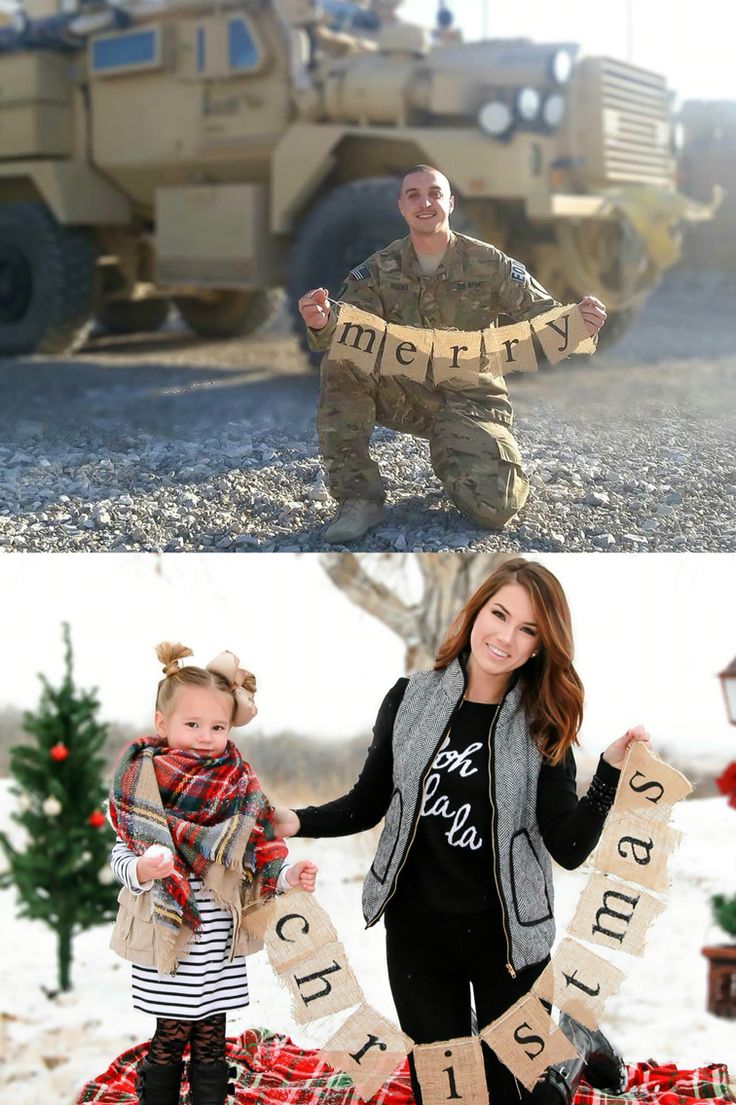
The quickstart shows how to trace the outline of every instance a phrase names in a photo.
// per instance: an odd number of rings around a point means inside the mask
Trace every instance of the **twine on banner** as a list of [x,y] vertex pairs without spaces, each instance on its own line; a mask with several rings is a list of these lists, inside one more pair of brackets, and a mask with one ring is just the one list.
[[[648,928],[666,906],[661,897],[669,888],[667,863],[682,836],[667,826],[675,805],[693,790],[688,780],[639,741],[630,744],[611,810],[597,847],[586,865],[592,869],[566,936],[529,992],[479,1034],[521,1083],[531,1090],[549,1065],[578,1055],[543,1003],[547,1001],[594,1030],[599,1025],[608,999],[618,991],[625,972],[584,945],[605,947],[630,956],[641,956]],[[276,899],[264,943],[272,966],[289,991],[295,1020],[302,1025],[350,1008],[351,1014],[318,1054],[326,1064],[349,1075],[359,1095],[369,1099],[412,1050],[425,1105],[445,1105],[449,1097],[466,1105],[488,1105],[480,1041],[477,1036],[418,1045],[367,1003],[326,912],[309,893],[294,889]]]
[[435,385],[445,385],[456,388],[478,386],[480,372],[501,376],[514,372],[536,372],[538,367],[532,335],[537,338],[548,361],[554,365],[574,353],[591,354],[595,352],[598,338],[590,336],[577,304],[559,306],[531,320],[501,327],[490,327],[480,331],[436,330],[387,323],[377,316],[345,303],[339,303],[335,330],[328,354],[330,359],[350,361],[360,372],[385,377],[401,375],[423,384],[431,368]]

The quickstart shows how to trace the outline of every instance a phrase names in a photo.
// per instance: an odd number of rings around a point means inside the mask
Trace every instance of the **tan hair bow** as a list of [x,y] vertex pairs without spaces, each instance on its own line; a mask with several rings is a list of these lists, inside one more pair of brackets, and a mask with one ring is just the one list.
[[225,650],[205,666],[207,670],[222,677],[227,680],[236,702],[236,708],[232,723],[235,727],[245,725],[256,716],[257,710],[253,698],[253,693],[246,689],[243,685],[248,677],[253,678],[250,672],[239,667],[239,658],[230,651]]

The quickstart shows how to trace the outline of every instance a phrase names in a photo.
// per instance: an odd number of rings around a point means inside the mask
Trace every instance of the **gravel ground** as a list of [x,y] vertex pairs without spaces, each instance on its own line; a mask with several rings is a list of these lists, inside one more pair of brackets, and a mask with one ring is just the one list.
[[[33,358],[3,361],[0,383],[0,546],[4,551],[143,550],[315,551],[325,548],[320,531],[335,511],[320,470],[314,421],[318,382],[299,352],[295,338],[276,326],[253,338],[221,344],[202,341],[176,330],[139,338],[96,339],[79,355],[65,359]],[[510,377],[509,385],[517,414],[516,431],[533,489],[527,506],[502,534],[487,534],[462,517],[447,499],[429,464],[427,443],[379,428],[372,446],[384,474],[388,496],[386,520],[358,543],[365,551],[405,550],[736,551],[736,463],[734,459],[735,334],[731,306],[736,300],[736,275],[682,270],[669,275],[625,339],[608,352],[572,361],[530,377]]]

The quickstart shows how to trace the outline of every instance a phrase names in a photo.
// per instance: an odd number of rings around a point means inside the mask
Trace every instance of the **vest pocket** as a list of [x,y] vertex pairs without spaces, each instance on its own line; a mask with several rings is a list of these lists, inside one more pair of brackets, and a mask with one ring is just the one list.
[[403,802],[401,794],[397,787],[393,792],[386,815],[384,826],[379,842],[376,854],[371,865],[371,871],[374,876],[381,884],[385,883],[393,861],[398,842],[399,831],[403,813]]
[[510,874],[514,908],[518,923],[523,926],[531,926],[539,924],[552,918],[552,910],[543,869],[527,830],[523,829],[515,833],[511,840],[510,853]]

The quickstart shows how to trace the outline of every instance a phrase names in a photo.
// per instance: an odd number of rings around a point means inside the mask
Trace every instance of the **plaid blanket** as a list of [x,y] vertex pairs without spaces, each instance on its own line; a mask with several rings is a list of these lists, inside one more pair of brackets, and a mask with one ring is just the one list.
[[[235,1105],[357,1105],[361,1099],[354,1093],[349,1077],[320,1062],[317,1050],[303,1051],[287,1037],[261,1029],[245,1031],[242,1036],[227,1040],[227,1059],[237,1066]],[[651,1061],[628,1067],[627,1093],[616,1097],[606,1095],[582,1083],[575,1099],[575,1105],[694,1105],[699,1102],[724,1105],[736,1102],[736,1082],[732,1081],[725,1065],[713,1064],[693,1070],[678,1070],[674,1064],[661,1066]],[[135,1090],[135,1067],[147,1052],[148,1044],[139,1044],[118,1057],[105,1072],[87,1084],[80,1093],[76,1105],[138,1105]],[[407,1065],[405,1061],[371,1100],[374,1105],[413,1105]]]
[[201,919],[187,876],[191,872],[205,881],[214,864],[242,873],[247,880],[258,881],[262,896],[274,895],[276,880],[288,850],[273,829],[273,811],[252,768],[242,757],[237,747],[230,740],[221,756],[204,758],[192,752],[173,749],[157,737],[144,737],[131,743],[124,751],[118,763],[111,788],[109,810],[113,828],[128,847],[140,856],[150,844],[162,844],[174,852],[174,874],[156,883],[153,893],[153,915],[155,923],[176,932],[182,925],[195,932],[201,927]]

